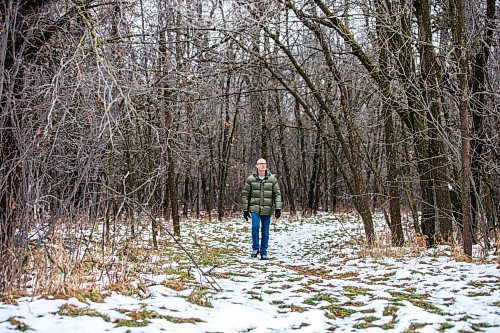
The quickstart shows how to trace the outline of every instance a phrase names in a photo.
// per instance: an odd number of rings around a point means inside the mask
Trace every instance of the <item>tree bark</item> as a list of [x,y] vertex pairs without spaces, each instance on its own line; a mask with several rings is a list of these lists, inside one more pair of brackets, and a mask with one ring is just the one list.
[[291,179],[292,181],[292,176],[288,159],[287,149],[285,145],[285,141],[284,126],[283,121],[282,110],[280,98],[280,92],[276,92],[276,106],[278,126],[278,139],[281,156],[283,165],[284,177],[283,181],[285,185],[285,194],[288,200],[289,207],[289,212],[291,216],[296,216],[295,197],[295,192],[293,189]]
[[455,24],[454,31],[454,40],[456,47],[456,56],[458,60],[458,92],[460,95],[458,106],[461,120],[461,133],[462,137],[461,154],[462,163],[461,182],[462,191],[461,195],[463,227],[463,246],[464,252],[468,257],[472,258],[472,240],[471,217],[471,205],[470,188],[471,180],[470,147],[470,131],[468,101],[468,59],[465,41],[465,25],[464,4],[464,0],[450,0],[451,7],[454,11]]
[[440,66],[437,61],[432,42],[430,7],[429,0],[414,0],[418,25],[419,37],[419,45],[421,68],[424,81],[424,96],[427,103],[427,118],[428,129],[429,155],[432,167],[431,171],[435,198],[437,220],[439,228],[439,234],[440,240],[447,242],[452,241],[452,209],[451,200],[449,192],[449,182],[443,137],[440,136],[441,129],[442,108],[441,97],[439,86],[441,82]]
[[159,41],[160,63],[162,74],[163,103],[164,131],[164,139],[163,143],[167,161],[167,177],[169,206],[170,206],[174,235],[178,237],[180,236],[180,226],[176,177],[176,162],[174,149],[175,143],[174,139],[173,108],[174,100],[171,91],[171,84],[169,83],[171,72],[168,66],[168,57],[166,43],[166,28],[160,32]]
[[[317,190],[319,178],[319,173],[321,153],[322,148],[321,141],[322,140],[320,130],[316,134],[314,145],[314,149],[312,163],[312,171],[311,176],[309,179],[307,209],[308,214],[315,215],[317,212]],[[320,114],[318,118],[319,123],[323,125],[324,118],[323,111],[319,110]]]
[[[404,236],[401,217],[401,205],[399,197],[398,174],[396,143],[396,136],[393,118],[393,110],[397,107],[395,101],[390,101],[384,98],[382,105],[384,117],[384,131],[387,175],[387,192],[389,199],[390,220],[389,225],[391,232],[391,238],[394,245],[399,246],[404,243]],[[388,52],[389,48],[388,42],[390,38],[390,34],[386,31],[390,23],[384,17],[380,0],[376,0],[377,16],[377,30],[379,39],[379,63],[381,74],[386,76],[388,71],[389,63],[389,56]],[[389,96],[388,78],[385,78],[381,86],[382,92],[382,96]],[[389,0],[386,4],[390,4]]]
[[[471,222],[473,233],[473,241],[477,241],[477,232],[479,223],[480,203],[484,201],[484,196],[481,196],[483,184],[481,170],[484,163],[484,157],[483,148],[486,137],[484,126],[486,98],[487,98],[486,88],[487,70],[489,62],[490,51],[492,46],[495,26],[496,0],[487,0],[486,7],[486,18],[484,34],[479,50],[475,55],[472,67],[472,75],[469,82],[471,93],[470,107],[472,114],[471,143],[471,170],[473,182],[473,190],[471,194],[472,215]],[[488,218],[489,222],[494,221],[486,230],[495,228],[494,218]],[[486,215],[493,217],[496,214],[487,213]],[[483,205],[487,207],[491,205]]]
[[[305,142],[305,131],[301,113],[300,110],[300,103],[296,98],[294,105],[294,114],[297,128],[296,133],[298,143],[299,151],[299,155],[300,163],[298,172],[299,174],[298,178],[299,188],[305,189],[308,183],[307,178],[307,166],[306,159],[308,155]],[[303,191],[299,191],[299,202],[305,203],[305,198]],[[302,204],[300,208],[305,209],[304,204]]]
[[230,142],[230,129],[232,126],[229,114],[229,92],[231,84],[231,78],[229,75],[226,80],[226,84],[224,86],[224,93],[225,97],[222,106],[224,110],[224,120],[222,126],[222,148],[221,153],[219,157],[219,169],[218,176],[219,190],[218,213],[218,220],[222,221],[224,214],[224,208],[226,189],[226,183],[228,168],[227,162],[229,154]]

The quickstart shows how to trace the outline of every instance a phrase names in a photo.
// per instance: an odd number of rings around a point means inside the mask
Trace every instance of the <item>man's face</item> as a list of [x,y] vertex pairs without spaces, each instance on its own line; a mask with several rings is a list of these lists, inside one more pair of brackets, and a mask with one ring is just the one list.
[[256,166],[258,170],[262,172],[263,171],[265,171],[267,167],[266,160],[262,159],[259,159],[257,162]]

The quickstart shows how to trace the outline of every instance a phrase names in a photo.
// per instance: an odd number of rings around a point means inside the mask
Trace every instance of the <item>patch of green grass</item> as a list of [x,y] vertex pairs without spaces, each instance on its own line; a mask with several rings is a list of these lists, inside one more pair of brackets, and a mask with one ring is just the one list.
[[409,300],[412,304],[425,310],[428,312],[434,313],[439,315],[443,315],[446,313],[431,303],[427,301],[423,300]]
[[192,317],[188,318],[182,318],[170,316],[166,315],[168,316],[162,316],[162,318],[170,322],[175,323],[193,323],[204,322],[201,319]]
[[308,281],[307,280],[307,285],[309,286],[313,284],[323,283],[322,282],[324,281],[321,279],[312,279]]
[[402,289],[407,293],[412,294],[416,294],[416,288],[410,287],[412,288],[408,288]]
[[198,260],[199,264],[203,266],[219,266],[221,262],[221,257],[227,252],[231,252],[224,249],[210,248],[205,248],[200,252]]
[[188,281],[192,278],[192,274],[190,272],[190,267],[179,266],[174,268],[173,267],[169,267],[164,269],[164,274],[169,275],[174,275],[178,276],[180,280],[184,281]]
[[394,299],[394,301],[398,302],[404,300],[411,302],[412,304],[425,310],[429,312],[441,315],[446,314],[442,310],[437,307],[430,302],[426,300],[427,296],[425,295],[415,293],[413,289],[408,289],[409,292],[388,291]]
[[447,330],[445,329],[450,329],[454,327],[455,325],[446,322],[441,324],[439,329],[437,330],[441,332]]
[[321,301],[326,301],[330,303],[334,303],[339,301],[338,300],[337,298],[325,293],[320,293],[308,299],[303,302],[305,304],[314,306],[318,305]]
[[117,327],[144,327],[148,325],[152,319],[161,319],[166,320],[173,323],[193,323],[203,322],[203,320],[196,318],[181,318],[168,315],[161,315],[154,311],[148,310],[133,311],[121,310],[116,311],[126,314],[131,319],[119,320],[117,323]]
[[208,296],[208,289],[201,287],[195,287],[191,293],[187,298],[188,301],[193,304],[200,305],[200,306],[212,308],[213,307]]
[[145,327],[151,323],[147,320],[141,320],[137,321],[133,320],[119,320],[117,323],[116,327]]
[[471,326],[474,331],[483,331],[483,327],[484,328],[498,327],[498,325],[493,325],[489,323],[485,322],[480,322],[476,323],[471,323]]
[[373,313],[377,311],[376,310],[372,308],[368,309],[360,310],[359,312],[367,314],[369,313]]
[[307,290],[307,293],[314,293],[318,292],[318,289],[312,286],[305,286],[304,289]]
[[300,281],[304,278],[303,276],[299,276],[297,277],[288,279],[287,282],[295,282]]
[[355,324],[354,323],[353,328],[360,329],[365,329],[371,327],[372,327],[376,326],[370,323],[364,322],[360,322]]
[[485,284],[479,281],[469,281],[467,284],[468,286],[479,287],[483,286]]
[[310,290],[304,288],[300,288],[296,290],[296,293],[308,293],[306,294],[310,293]]
[[370,290],[365,288],[354,286],[344,286],[343,288],[346,293],[345,296],[350,297],[348,298],[353,298],[359,295],[368,295],[370,294]]
[[423,299],[427,298],[427,296],[415,293],[414,291],[407,292],[393,291],[389,291],[389,294],[393,297],[395,301],[407,300],[410,301],[413,299]]
[[286,275],[282,274],[272,274],[274,278],[280,279],[286,277]]
[[381,328],[385,330],[393,329],[395,325],[396,322],[395,322],[393,318],[392,320],[384,324],[379,326]]
[[227,274],[228,276],[241,277],[250,277],[253,275],[250,273],[232,272],[226,272],[228,273],[224,273]]
[[370,327],[374,327],[377,326],[371,323],[375,321],[380,319],[379,318],[372,316],[368,316],[370,317],[366,317],[360,318],[357,320],[361,322],[356,323],[353,327],[357,329],[365,329]]
[[348,301],[343,303],[340,305],[345,306],[361,307],[367,304],[361,301]]
[[490,295],[490,293],[486,292],[479,292],[471,291],[469,292],[468,292],[467,296],[471,297],[486,296]]
[[14,325],[15,330],[17,330],[23,332],[30,330],[30,327],[26,324],[15,317],[11,317],[7,320],[13,327]]
[[371,285],[377,282],[384,282],[389,280],[389,278],[387,277],[385,277],[381,276],[383,277],[369,277],[369,279],[370,283],[366,282]]
[[331,305],[321,308],[327,310],[326,314],[325,314],[327,318],[331,319],[338,318],[344,318],[348,317],[357,311],[353,310],[337,305]]
[[104,297],[102,296],[106,296],[108,295],[104,295],[99,291],[93,288],[89,288],[80,294],[75,295],[76,298],[83,303],[87,303],[87,299],[88,299],[93,302],[100,303],[104,302]]
[[89,307],[81,308],[71,304],[66,303],[66,304],[61,305],[58,312],[57,313],[62,316],[67,316],[74,317],[85,316],[100,317],[104,319],[106,321],[110,321],[109,317],[106,316],[100,313],[93,309],[87,308]]

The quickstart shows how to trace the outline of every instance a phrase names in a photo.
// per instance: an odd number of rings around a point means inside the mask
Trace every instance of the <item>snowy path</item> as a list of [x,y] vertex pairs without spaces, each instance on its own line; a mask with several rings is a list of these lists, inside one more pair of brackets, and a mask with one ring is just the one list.
[[[353,240],[360,234],[361,223],[326,215],[318,218],[290,222],[283,219],[271,226],[270,262],[249,258],[250,225],[241,220],[232,220],[224,223],[186,222],[183,227],[183,240],[212,274],[224,291],[217,293],[198,287],[186,277],[194,272],[180,252],[165,251],[149,260],[161,265],[163,274],[142,274],[141,281],[148,286],[147,295],[125,295],[113,292],[101,302],[72,298],[67,300],[59,299],[26,298],[18,300],[18,305],[0,304],[0,333],[14,329],[28,328],[41,332],[208,332],[473,332],[500,332],[500,275],[496,258],[490,258],[490,263],[473,263],[457,262],[445,251],[424,252],[407,249],[407,254],[401,257],[365,256]],[[165,261],[165,257],[176,258],[177,262]]]

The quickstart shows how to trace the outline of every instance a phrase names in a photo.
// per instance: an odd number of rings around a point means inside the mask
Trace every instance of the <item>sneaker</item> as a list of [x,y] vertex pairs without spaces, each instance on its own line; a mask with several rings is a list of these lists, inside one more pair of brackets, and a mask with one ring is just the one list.
[[262,255],[261,258],[261,260],[269,260],[269,257],[266,255]]
[[254,250],[251,255],[252,258],[256,258],[259,253],[259,251],[258,250]]

